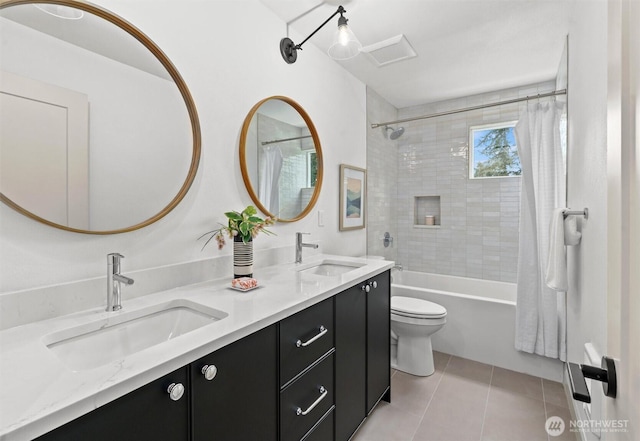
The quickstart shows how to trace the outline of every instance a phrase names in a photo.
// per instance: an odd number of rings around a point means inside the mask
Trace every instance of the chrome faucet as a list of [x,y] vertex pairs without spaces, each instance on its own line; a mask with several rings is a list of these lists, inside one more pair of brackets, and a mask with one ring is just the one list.
[[305,233],[297,232],[296,235],[296,254],[295,263],[302,263],[302,248],[305,247],[316,249],[320,246],[318,244],[304,243],[302,241],[302,235],[305,234],[311,234],[309,233]]
[[108,271],[107,278],[107,306],[106,311],[110,312],[122,309],[121,288],[121,282],[131,286],[135,280],[120,274],[121,269],[120,260],[125,257],[118,253],[111,253],[107,255],[108,266],[107,264]]

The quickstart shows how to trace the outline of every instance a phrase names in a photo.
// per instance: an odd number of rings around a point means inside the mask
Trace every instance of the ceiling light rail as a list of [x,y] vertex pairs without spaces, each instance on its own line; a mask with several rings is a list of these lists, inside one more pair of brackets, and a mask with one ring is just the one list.
[[561,95],[566,95],[568,89],[562,89],[544,93],[508,100],[492,103],[452,110],[446,111],[420,116],[384,122],[371,124],[371,128],[376,128],[389,125],[427,119],[454,114],[504,105],[525,101]]

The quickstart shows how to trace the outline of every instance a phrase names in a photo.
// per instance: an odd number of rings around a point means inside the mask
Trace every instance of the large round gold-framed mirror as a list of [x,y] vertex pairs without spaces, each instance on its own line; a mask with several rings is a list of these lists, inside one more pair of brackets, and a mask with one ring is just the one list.
[[0,200],[20,213],[50,226],[73,232],[101,235],[128,232],[147,226],[164,217],[180,203],[193,183],[201,155],[201,132],[196,107],[186,83],[170,60],[152,40],[128,21],[96,5],[75,0],[0,0],[0,38],[2,57],[0,68]]
[[260,101],[250,110],[243,123],[239,146],[240,164],[243,180],[251,198],[260,211],[283,222],[292,222],[302,219],[313,209],[321,191],[323,176],[323,165],[322,150],[317,131],[311,119],[302,106],[290,98],[283,96],[271,96]]

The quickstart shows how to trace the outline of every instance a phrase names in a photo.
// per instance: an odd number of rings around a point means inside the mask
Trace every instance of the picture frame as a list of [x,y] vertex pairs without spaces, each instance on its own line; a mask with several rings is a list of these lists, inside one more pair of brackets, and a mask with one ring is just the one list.
[[366,204],[366,169],[340,164],[340,205],[339,214],[340,218],[339,227],[340,232],[365,228]]

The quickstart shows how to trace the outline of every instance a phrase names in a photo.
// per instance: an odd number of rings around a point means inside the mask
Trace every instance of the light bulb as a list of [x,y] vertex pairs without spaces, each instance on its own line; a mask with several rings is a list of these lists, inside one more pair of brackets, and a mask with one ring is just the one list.
[[341,25],[343,26],[339,26],[338,32],[339,34],[338,39],[339,43],[343,46],[347,46],[349,42],[349,31],[347,25]]
[[346,11],[338,9],[341,15],[338,21],[338,27],[335,32],[333,42],[328,51],[329,56],[333,59],[338,60],[346,60],[357,56],[362,46],[347,24],[347,20],[341,13]]

